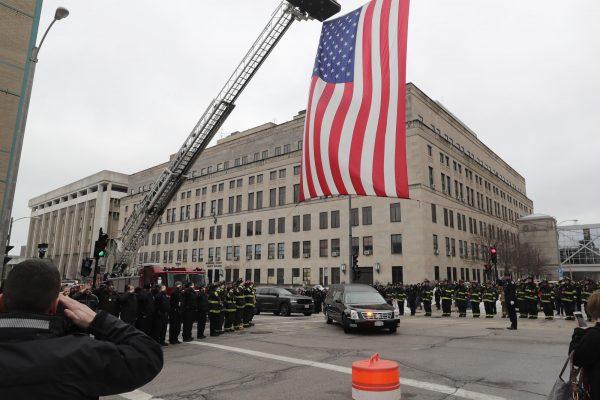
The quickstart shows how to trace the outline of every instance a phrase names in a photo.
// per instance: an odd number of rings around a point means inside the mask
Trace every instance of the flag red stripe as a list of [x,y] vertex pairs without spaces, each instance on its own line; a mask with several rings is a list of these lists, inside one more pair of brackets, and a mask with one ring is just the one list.
[[372,40],[372,26],[375,3],[373,0],[367,7],[365,13],[363,31],[362,45],[363,88],[363,96],[352,137],[352,142],[350,150],[350,160],[349,162],[350,176],[356,194],[361,195],[366,195],[361,178],[361,162],[363,155],[363,147],[365,132],[368,120],[372,99],[372,56],[371,52]]
[[381,72],[382,86],[380,110],[376,134],[374,149],[372,177],[373,181],[374,190],[377,196],[386,196],[386,192],[384,175],[385,149],[387,122],[389,109],[390,95],[389,46],[389,23],[391,4],[391,0],[383,0],[380,25],[380,49]]
[[329,104],[335,88],[335,84],[328,83],[325,87],[316,107],[314,118],[315,122],[313,136],[314,159],[318,182],[324,195],[326,196],[330,196],[331,192],[329,188],[323,171],[323,167],[321,155],[321,131],[323,123],[323,118],[326,110]]
[[339,163],[339,147],[342,130],[351,103],[353,92],[353,83],[350,82],[345,84],[343,95],[333,120],[332,125],[329,143],[329,155],[331,171],[333,179],[339,194],[346,194],[348,193],[341,174]]
[[[306,179],[309,192],[310,198],[316,197],[314,186],[312,179],[312,175],[310,169],[311,164],[310,163],[309,147],[310,145],[309,134],[309,130],[312,122],[311,117],[311,109],[313,98],[315,88],[318,77],[314,76],[312,79],[311,84],[309,95],[309,100],[306,115],[305,132],[303,145],[304,149],[303,153],[305,154],[304,161],[306,175],[304,178]],[[301,197],[303,200],[306,197],[304,191],[303,186],[301,186],[302,190],[301,191],[302,196]]]
[[401,0],[400,5],[398,36],[398,100],[397,120],[396,133],[395,171],[396,179],[396,192],[398,197],[403,198],[409,198],[406,156],[405,110],[406,94],[406,66],[407,42],[409,7],[409,0]]

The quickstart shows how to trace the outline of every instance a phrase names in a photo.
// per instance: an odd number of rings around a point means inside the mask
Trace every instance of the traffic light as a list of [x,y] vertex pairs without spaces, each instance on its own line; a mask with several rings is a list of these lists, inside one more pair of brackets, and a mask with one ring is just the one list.
[[495,265],[497,264],[497,250],[495,246],[491,246],[493,247],[490,247],[490,259],[494,266]]
[[360,272],[358,262],[358,254],[357,252],[353,252],[352,257],[352,263],[351,267],[354,275],[354,279],[356,280],[359,279],[360,275]]
[[93,259],[89,258],[86,258],[82,260],[81,272],[81,276],[86,277],[90,275],[92,271],[92,267]]
[[288,2],[297,7],[302,11],[305,12],[310,16],[322,22],[323,21],[336,14],[341,10],[341,6],[334,0],[288,0]]
[[39,258],[43,259],[45,256],[48,249],[48,243],[42,243],[38,244],[38,254]]
[[108,244],[108,234],[103,233],[102,229],[100,229],[98,240],[95,242],[94,251],[94,258],[98,258],[105,257],[106,255],[106,248]]
[[9,255],[9,252],[15,247],[11,245],[7,245],[5,249],[5,253],[3,263],[4,266],[8,264],[8,263],[12,258],[13,257]]

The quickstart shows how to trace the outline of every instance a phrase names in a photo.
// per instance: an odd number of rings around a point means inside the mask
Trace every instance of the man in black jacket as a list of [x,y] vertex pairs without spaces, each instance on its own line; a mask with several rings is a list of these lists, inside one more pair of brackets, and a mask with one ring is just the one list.
[[[0,301],[0,399],[95,399],[99,397],[131,391],[151,381],[162,370],[163,358],[161,348],[148,336],[104,311],[96,313],[85,305],[59,294],[60,286],[60,275],[55,266],[43,260],[27,260],[17,265],[10,273],[6,281],[5,290]],[[65,335],[63,330],[64,320],[54,315],[59,303],[63,306],[65,316],[85,333]]]
[[125,292],[120,296],[119,301],[120,316],[121,320],[131,325],[135,325],[137,319],[137,315],[138,301],[137,296],[132,285],[129,284],[125,286]]
[[169,346],[166,342],[166,334],[169,317],[170,305],[170,300],[166,293],[166,286],[161,284],[156,288],[156,292],[154,296],[155,312],[153,323],[152,337],[162,346]]
[[182,322],[182,314],[183,310],[182,308],[183,298],[181,288],[183,283],[179,282],[175,282],[175,287],[170,297],[169,325],[169,344],[179,344],[180,342],[178,338],[180,334],[181,330]]
[[183,333],[182,337],[184,342],[189,342],[193,340],[192,334],[193,324],[197,318],[198,308],[198,304],[197,295],[195,291],[193,282],[186,282],[185,289],[182,296],[183,320]]
[[198,309],[197,314],[197,339],[203,339],[206,337],[204,333],[206,326],[207,318],[207,314],[209,309],[208,304],[208,300],[206,292],[204,286],[200,286],[197,298]]
[[136,323],[136,327],[143,332],[150,336],[152,331],[152,325],[154,314],[154,299],[150,291],[150,285],[144,285],[144,289],[136,291],[138,298],[138,317]]
[[511,326],[506,329],[513,330],[517,330],[517,325],[516,304],[517,300],[516,289],[516,285],[511,279],[510,275],[505,275],[502,284],[504,287],[504,295],[510,321],[511,321]]

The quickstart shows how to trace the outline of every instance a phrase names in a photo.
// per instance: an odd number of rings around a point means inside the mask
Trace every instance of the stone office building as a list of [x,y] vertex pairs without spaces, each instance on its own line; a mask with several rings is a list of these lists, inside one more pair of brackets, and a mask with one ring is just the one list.
[[[298,203],[298,190],[304,120],[304,112],[281,124],[270,123],[242,132],[233,133],[205,151],[196,163],[189,177],[148,236],[135,262],[206,268],[210,280],[244,278],[263,284],[328,284],[349,281],[349,221],[352,225],[352,246],[359,250],[360,281],[416,283],[426,279],[482,279],[490,244],[516,242],[518,233],[516,220],[533,212],[533,204],[526,194],[525,179],[481,141],[473,132],[451,113],[412,84],[407,84],[407,147],[410,200],[369,197],[353,197],[350,211],[347,197],[326,198]],[[167,167],[166,163],[129,176],[129,195],[120,200],[120,228],[160,172]]]
[[128,194],[128,176],[113,171],[103,171],[29,200],[31,214],[26,253],[27,257],[38,257],[38,244],[47,243],[48,247],[46,255],[58,268],[63,278],[72,279],[78,278],[81,270],[82,260],[92,256],[94,243],[97,239],[100,227],[112,239],[117,238],[120,203],[120,199]]

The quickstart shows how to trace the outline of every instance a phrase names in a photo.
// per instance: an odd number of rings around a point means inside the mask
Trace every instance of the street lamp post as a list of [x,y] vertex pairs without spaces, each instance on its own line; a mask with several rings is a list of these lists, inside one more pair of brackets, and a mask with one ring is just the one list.
[[[11,217],[9,227],[6,244],[6,247],[10,245],[12,229],[14,222],[25,219],[40,219],[40,217],[34,216],[33,217],[29,216],[24,216],[26,217],[22,217],[15,219]],[[0,282],[4,282],[6,266],[2,264],[2,272],[0,278]],[[3,256],[2,263],[4,259],[4,257]]]
[[[18,125],[18,130],[15,145],[14,157],[11,160],[8,167],[9,172],[8,181],[6,184],[6,189],[7,193],[5,199],[9,205],[5,207],[4,214],[0,216],[0,221],[6,221],[12,212],[12,205],[21,152],[26,124],[36,66],[40,49],[50,29],[56,21],[66,18],[70,14],[66,8],[58,7],[55,12],[54,18],[46,30],[38,46],[32,47],[30,60],[31,64],[29,73],[27,77],[27,85],[23,96],[22,111]],[[5,247],[0,247],[0,260],[4,259]],[[0,243],[4,242],[4,230],[0,230]],[[3,281],[4,267],[2,273],[2,279]],[[13,226],[11,221],[10,227]],[[10,233],[7,238],[9,239]]]

